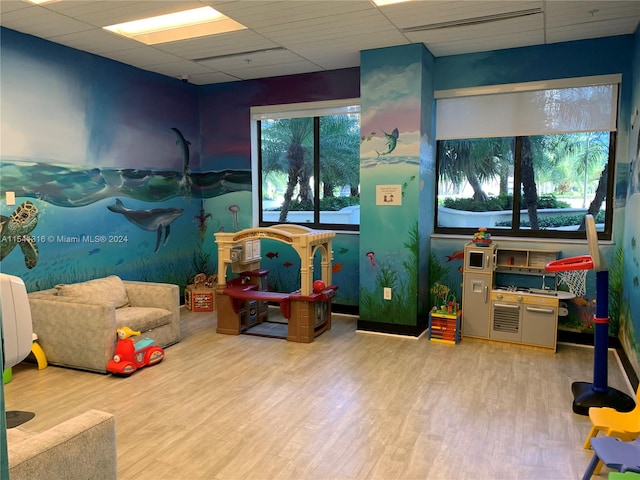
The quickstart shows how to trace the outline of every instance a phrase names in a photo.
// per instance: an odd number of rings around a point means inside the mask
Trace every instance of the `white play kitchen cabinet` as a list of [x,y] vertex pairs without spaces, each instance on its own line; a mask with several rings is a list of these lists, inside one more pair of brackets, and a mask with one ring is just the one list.
[[502,248],[495,245],[479,246],[470,243],[465,245],[464,252],[462,314],[462,332],[464,336],[511,342],[548,348],[556,350],[559,298],[568,298],[566,292],[557,292],[555,274],[546,271],[545,265],[557,259],[560,251]]

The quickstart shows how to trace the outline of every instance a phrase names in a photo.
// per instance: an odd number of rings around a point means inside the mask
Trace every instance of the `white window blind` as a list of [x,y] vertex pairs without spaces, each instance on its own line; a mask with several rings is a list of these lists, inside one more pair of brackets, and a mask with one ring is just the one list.
[[438,140],[536,135],[591,131],[616,131],[619,74],[589,79],[577,79],[578,85],[567,86],[571,79],[553,82],[545,82],[542,89],[540,81],[533,83],[437,92],[437,128],[436,135]]
[[351,113],[356,114],[360,113],[360,99],[346,99],[344,100],[338,100],[292,104],[251,107],[251,116],[254,121],[270,119],[295,118],[302,118],[320,116],[327,116]]

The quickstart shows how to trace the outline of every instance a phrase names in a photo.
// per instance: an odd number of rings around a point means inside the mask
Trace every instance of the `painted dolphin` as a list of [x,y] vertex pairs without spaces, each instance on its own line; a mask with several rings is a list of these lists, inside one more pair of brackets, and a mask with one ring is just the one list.
[[112,212],[121,214],[131,223],[144,230],[157,232],[157,239],[154,253],[158,251],[161,242],[163,229],[165,236],[163,245],[166,245],[170,234],[170,224],[184,213],[183,208],[160,208],[144,210],[135,210],[126,208],[120,200],[116,198],[116,203],[106,207]]
[[385,152],[376,152],[379,156],[383,155],[387,155],[395,149],[397,144],[397,140],[399,136],[398,128],[395,128],[390,134],[383,131],[387,142],[388,150]]
[[171,129],[174,133],[176,137],[176,143],[179,147],[182,154],[183,160],[183,175],[187,174],[190,158],[190,150],[189,148],[190,142],[187,141],[178,128],[172,127]]

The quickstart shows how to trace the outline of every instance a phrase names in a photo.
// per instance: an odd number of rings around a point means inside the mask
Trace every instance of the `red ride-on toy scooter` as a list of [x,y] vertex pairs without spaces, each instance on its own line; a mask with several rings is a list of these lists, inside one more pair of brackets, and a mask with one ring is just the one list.
[[130,375],[138,369],[148,365],[154,365],[160,362],[164,357],[164,350],[156,344],[154,340],[146,337],[138,340],[134,342],[130,337],[140,335],[140,332],[134,331],[128,327],[124,327],[116,330],[118,338],[113,358],[107,365],[107,371],[113,374],[122,375]]

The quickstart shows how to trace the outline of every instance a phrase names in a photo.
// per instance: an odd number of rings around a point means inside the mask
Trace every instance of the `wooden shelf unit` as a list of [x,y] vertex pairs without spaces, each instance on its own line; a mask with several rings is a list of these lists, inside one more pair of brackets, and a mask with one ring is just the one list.
[[556,261],[560,252],[551,250],[540,250],[524,249],[500,248],[496,250],[496,256],[495,271],[501,273],[515,273],[522,274],[556,276],[554,272],[546,272],[545,267],[549,262]]

